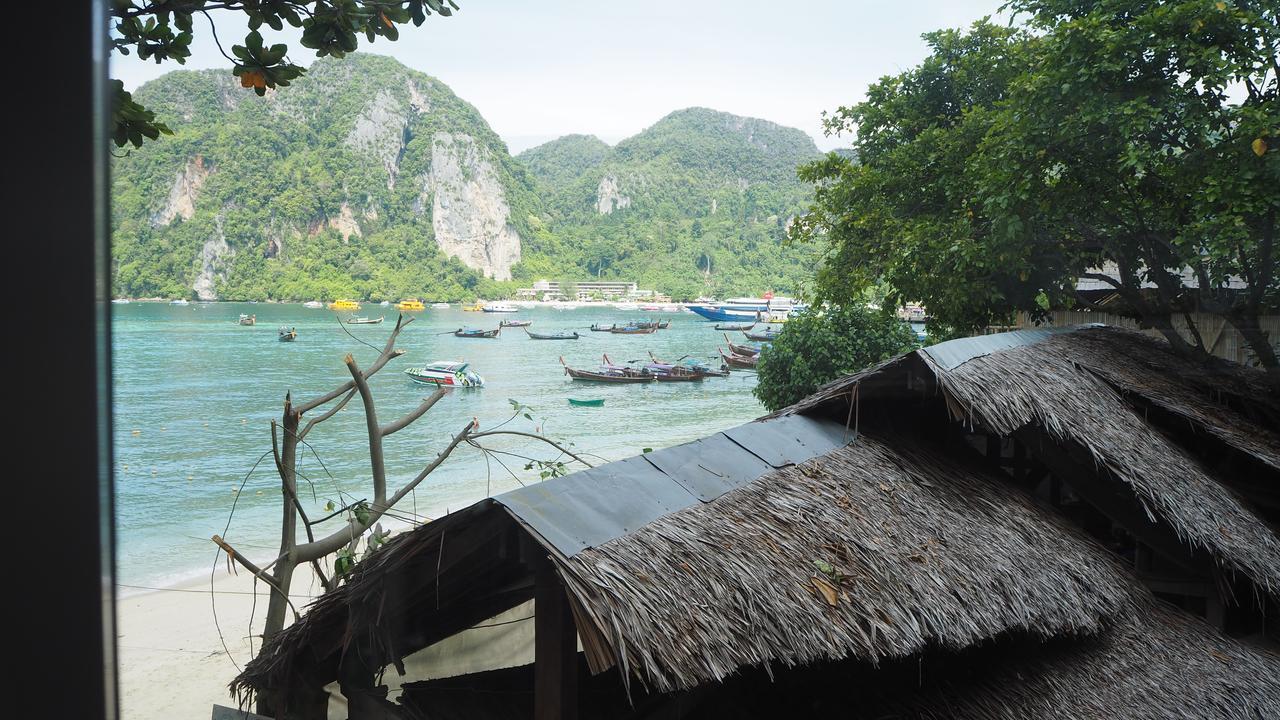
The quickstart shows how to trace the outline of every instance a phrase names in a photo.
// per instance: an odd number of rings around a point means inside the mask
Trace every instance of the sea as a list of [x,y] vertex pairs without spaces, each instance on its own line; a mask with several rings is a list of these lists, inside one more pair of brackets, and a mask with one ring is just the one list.
[[[395,308],[366,304],[358,315],[386,320],[374,325],[345,325],[348,314],[277,303],[132,303],[112,306],[113,417],[117,579],[122,596],[205,578],[218,563],[225,565],[210,537],[216,534],[255,561],[272,559],[279,544],[281,492],[271,453],[271,421],[280,419],[286,396],[299,405],[351,379],[343,360],[350,353],[360,367],[369,367],[387,340],[399,315]],[[455,389],[414,424],[385,439],[389,494],[412,478],[468,423],[545,434],[595,465],[686,442],[757,418],[766,412],[754,395],[755,373],[746,370],[696,383],[613,385],[573,381],[565,375],[560,358],[574,368],[594,369],[606,353],[614,363],[646,362],[650,351],[665,361],[689,355],[719,366],[717,347],[726,347],[724,334],[692,313],[652,313],[593,306],[561,311],[543,305],[509,314],[466,312],[456,305],[413,313],[397,344],[405,352],[370,381],[379,422],[384,424],[414,409],[432,390],[412,382],[403,370],[438,360],[464,360],[487,381],[481,389]],[[525,470],[530,458],[553,459],[559,452],[535,440],[514,437],[485,440],[489,453],[462,445],[384,523],[393,533],[540,479],[538,468]],[[325,516],[325,507],[373,498],[364,410],[358,398],[309,434],[298,454],[301,498],[311,519]],[[461,327],[494,328],[503,319],[528,319],[534,332],[579,331],[578,341],[534,341],[519,328],[504,328],[498,339],[456,338],[450,333]],[[589,332],[589,326],[652,319],[671,320],[670,327],[645,336]],[[603,407],[570,407],[568,399],[604,399]],[[277,341],[280,326],[297,329],[294,343]],[[336,529],[337,518],[317,527],[318,537]],[[239,325],[240,314],[254,314],[256,325]],[[747,343],[741,333],[733,333],[734,343]]]

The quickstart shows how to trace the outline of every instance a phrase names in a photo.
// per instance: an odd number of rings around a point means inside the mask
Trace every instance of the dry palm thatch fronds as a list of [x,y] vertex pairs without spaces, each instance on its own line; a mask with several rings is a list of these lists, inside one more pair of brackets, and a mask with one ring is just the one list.
[[853,445],[767,475],[708,504],[675,512],[634,532],[568,558],[559,565],[569,591],[603,635],[625,675],[636,674],[652,689],[670,691],[725,678],[740,667],[777,663],[795,665],[850,656],[871,660],[909,655],[932,645],[958,649],[1015,630],[1046,637],[1098,632],[1108,620],[1129,614],[1136,585],[1105,550],[988,475],[902,438],[876,440],[865,437]]
[[[1188,544],[1208,550],[1222,566],[1241,571],[1272,593],[1280,591],[1280,538],[1234,493],[1211,474],[1193,454],[1146,421],[1099,375],[1108,372],[1112,378],[1133,377],[1137,370],[1123,361],[1120,353],[1090,355],[1079,351],[1082,346],[1104,348],[1123,341],[1128,332],[1112,329],[1085,329],[1026,345],[974,358],[948,371],[935,364],[926,350],[920,355],[933,368],[940,389],[989,430],[1006,436],[1028,425],[1038,426],[1059,442],[1074,442],[1087,449],[1096,463],[1129,485],[1150,513],[1168,522]],[[1176,386],[1174,380],[1135,385],[1135,390]],[[1184,414],[1209,418],[1207,413],[1196,413],[1185,400],[1177,404]],[[1152,391],[1152,397],[1164,397],[1163,402],[1178,402],[1164,393]],[[1261,455],[1275,455],[1277,448],[1262,448]],[[1241,428],[1252,424],[1234,418]],[[1214,413],[1227,418],[1225,408]]]

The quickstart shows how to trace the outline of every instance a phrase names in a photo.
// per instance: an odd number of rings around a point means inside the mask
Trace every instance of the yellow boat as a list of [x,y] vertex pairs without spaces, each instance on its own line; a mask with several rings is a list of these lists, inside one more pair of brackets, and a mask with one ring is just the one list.
[[465,311],[481,311],[485,308],[485,303],[481,301],[477,301],[476,303],[469,305],[463,305],[462,308]]
[[328,308],[332,310],[349,311],[359,310],[361,306],[357,301],[346,299],[338,299],[328,304]]
[[407,299],[399,302],[396,306],[397,309],[403,311],[420,311],[425,309],[424,303],[416,299]]

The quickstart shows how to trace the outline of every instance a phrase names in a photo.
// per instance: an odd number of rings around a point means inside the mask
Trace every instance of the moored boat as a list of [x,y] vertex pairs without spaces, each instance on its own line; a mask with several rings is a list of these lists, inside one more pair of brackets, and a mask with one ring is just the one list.
[[462,307],[463,310],[469,312],[478,312],[483,310],[486,304],[482,301],[476,301],[475,303],[469,304],[464,304]]
[[321,309],[325,306],[323,303],[317,300],[314,300],[303,303],[303,307],[310,309]]
[[487,303],[481,308],[483,312],[490,313],[514,313],[519,311],[519,308],[509,303],[503,302]]
[[718,349],[721,356],[727,366],[731,368],[742,369],[755,369],[758,360],[758,356],[747,356],[730,353],[725,353],[723,349]]
[[431,304],[431,309],[449,309],[450,305],[448,304],[450,303],[439,302]]
[[484,379],[477,373],[470,370],[468,363],[459,361],[436,361],[423,366],[409,368],[404,371],[415,383],[451,387],[483,387]]
[[383,322],[386,316],[381,316],[375,319],[366,317],[354,316],[347,319],[345,323],[355,325],[378,324]]
[[485,330],[467,327],[458,329],[453,333],[456,337],[469,338],[495,338],[499,337],[501,326],[492,330]]
[[535,333],[525,329],[525,333],[533,340],[577,340],[581,336],[575,331],[562,331],[555,333],[544,334],[540,333]]
[[733,343],[726,332],[724,336],[731,352],[738,355],[751,356],[756,356],[762,351],[760,347],[745,345],[740,345]]
[[609,330],[614,334],[652,334],[658,329],[657,326],[643,327],[635,325],[631,325],[623,327],[615,326]]
[[502,320],[500,323],[500,327],[526,327],[532,324],[532,320]]
[[776,339],[780,332],[767,329],[761,333],[755,333],[748,331],[743,331],[743,334],[750,340],[761,342],[770,342],[775,339]]
[[180,298],[169,301],[169,305],[185,306],[190,304],[188,300]]
[[256,324],[256,315],[250,314],[240,314],[238,321],[238,324],[244,326],[252,326]]
[[616,325],[603,326],[598,324],[593,324],[589,329],[594,332],[612,332]]
[[775,297],[770,293],[766,293],[762,298],[732,298],[723,302],[691,305],[687,307],[691,311],[709,320],[720,322],[741,321],[759,319],[783,321],[792,314],[804,310],[805,306],[787,297]]
[[396,304],[396,308],[401,311],[420,311],[425,309],[424,303],[414,297],[409,299],[404,299]]
[[360,309],[360,305],[357,301],[348,299],[338,299],[328,304],[328,309],[332,310],[347,311],[354,311]]
[[575,380],[621,384],[630,384],[649,383],[655,380],[654,376],[646,372],[637,371],[629,368],[610,365],[604,365],[596,372],[581,370],[569,367],[561,356],[560,361],[564,367],[565,373]]
[[681,358],[674,362],[668,362],[658,359],[651,351],[648,353],[652,363],[649,367],[656,365],[663,366],[677,366],[686,368],[697,372],[706,377],[728,377],[730,373],[728,367],[722,364],[720,368],[714,368],[703,362],[686,356]]
[[281,326],[278,331],[278,340],[282,342],[291,342],[296,340],[298,334],[294,328],[288,328]]
[[583,399],[567,398],[569,406],[586,407],[602,407],[604,404],[604,399]]

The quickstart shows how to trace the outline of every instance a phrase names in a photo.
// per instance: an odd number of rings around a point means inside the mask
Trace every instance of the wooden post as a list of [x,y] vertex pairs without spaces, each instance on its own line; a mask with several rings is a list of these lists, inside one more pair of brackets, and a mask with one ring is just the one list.
[[534,720],[576,720],[578,716],[578,694],[577,633],[565,591],[550,563],[544,561],[537,570],[535,589],[535,643]]

